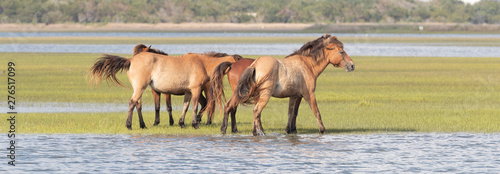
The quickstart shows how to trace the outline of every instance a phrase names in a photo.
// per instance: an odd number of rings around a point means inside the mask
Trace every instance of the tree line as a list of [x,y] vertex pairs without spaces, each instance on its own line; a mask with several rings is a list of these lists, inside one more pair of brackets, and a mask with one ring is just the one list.
[[377,23],[424,22],[490,24],[500,24],[500,0],[483,0],[472,5],[458,0],[431,0],[427,1],[415,0],[282,0],[140,0],[5,0],[0,2],[0,23],[43,23],[47,24],[60,23],[176,23],[191,22],[266,23],[363,23],[368,22]]

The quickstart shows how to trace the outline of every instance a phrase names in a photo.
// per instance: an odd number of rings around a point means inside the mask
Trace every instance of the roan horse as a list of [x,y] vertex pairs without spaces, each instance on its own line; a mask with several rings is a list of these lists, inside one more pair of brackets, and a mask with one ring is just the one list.
[[296,133],[296,119],[300,103],[302,98],[309,104],[318,122],[320,135],[326,133],[316,101],[315,90],[317,78],[330,63],[334,66],[343,68],[348,72],[353,71],[355,67],[352,60],[343,49],[343,43],[339,41],[336,37],[325,34],[325,35],[313,41],[304,44],[300,49],[283,59],[278,59],[271,57],[261,57],[255,60],[243,73],[238,82],[235,92],[225,106],[224,117],[221,128],[222,133],[225,134],[227,128],[228,114],[240,103],[245,102],[249,103],[251,102],[255,103],[254,111],[253,132],[253,136],[264,135],[260,117],[263,109],[266,105],[271,97],[284,98],[289,97],[288,123],[286,129],[286,133]]
[[193,103],[193,116],[192,127],[198,128],[196,113],[198,109],[198,100],[203,88],[208,89],[208,82],[210,78],[207,71],[211,73],[216,66],[222,62],[227,61],[233,62],[242,57],[238,55],[230,56],[226,54],[217,53],[201,54],[189,53],[185,55],[177,57],[173,57],[154,53],[138,51],[140,52],[129,59],[118,56],[110,55],[105,55],[97,60],[95,64],[90,68],[91,81],[95,79],[97,84],[103,78],[106,80],[110,80],[118,84],[123,86],[116,76],[119,71],[127,70],[127,75],[134,91],[129,103],[128,115],[126,125],[127,129],[132,129],[131,122],[134,108],[137,108],[141,128],[146,128],[142,115],[142,101],[141,103],[142,94],[149,84],[153,90],[166,94],[184,95],[184,108],[179,123],[184,128],[184,118],[188,108],[191,98]]

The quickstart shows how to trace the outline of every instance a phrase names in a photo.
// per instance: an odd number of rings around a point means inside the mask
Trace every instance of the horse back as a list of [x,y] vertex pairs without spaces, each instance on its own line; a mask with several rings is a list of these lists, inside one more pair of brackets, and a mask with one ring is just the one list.
[[246,58],[242,58],[231,65],[231,69],[228,73],[228,82],[229,82],[232,89],[233,92],[236,88],[238,82],[244,70],[248,67],[255,61],[254,59]]
[[164,93],[177,94],[182,94],[191,88],[200,86],[208,81],[208,76],[202,64],[193,60],[191,57],[175,57],[162,55],[143,52],[134,56],[131,65],[129,76],[129,80],[133,81],[137,81],[142,84],[145,83],[149,84],[156,90]]

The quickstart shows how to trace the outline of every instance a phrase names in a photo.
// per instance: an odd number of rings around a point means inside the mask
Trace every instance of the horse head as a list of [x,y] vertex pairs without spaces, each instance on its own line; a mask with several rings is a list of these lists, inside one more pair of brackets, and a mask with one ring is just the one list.
[[338,40],[337,37],[328,35],[328,34],[323,35],[324,41],[324,54],[331,64],[336,67],[340,67],[344,69],[348,72],[354,71],[355,67],[355,66],[352,60],[349,56],[344,50],[343,43]]

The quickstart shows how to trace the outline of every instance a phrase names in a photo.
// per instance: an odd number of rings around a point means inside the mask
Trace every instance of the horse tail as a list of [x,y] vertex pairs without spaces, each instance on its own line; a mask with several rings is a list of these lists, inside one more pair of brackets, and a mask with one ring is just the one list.
[[273,73],[269,73],[262,77],[257,81],[256,82],[255,71],[256,71],[255,67],[251,66],[250,66],[243,72],[239,80],[236,88],[233,94],[234,95],[236,95],[237,103],[252,104],[256,103],[257,101],[260,97],[260,91],[267,89],[269,87],[262,86],[264,82],[268,81],[274,74]]
[[91,67],[89,71],[90,73],[90,82],[91,82],[95,79],[96,84],[98,84],[102,77],[105,81],[110,79],[114,82],[121,86],[124,86],[121,82],[116,76],[117,72],[125,70],[128,71],[131,62],[130,59],[124,58],[119,56],[113,55],[104,54],[104,55],[96,60],[95,64]]
[[239,80],[236,88],[233,95],[236,95],[237,102],[240,103],[245,103],[250,104],[252,103],[251,98],[255,97],[255,90],[257,86],[254,78],[255,76],[255,67],[250,66],[243,72]]
[[223,82],[223,78],[226,73],[230,71],[232,64],[232,63],[227,61],[218,65],[214,70],[212,76],[210,80],[209,85],[210,86],[208,94],[211,97],[207,97],[211,100],[208,101],[207,110],[212,110],[215,106],[215,104],[219,107],[221,112],[222,112],[223,107],[222,106],[223,99],[225,99],[224,89]]

